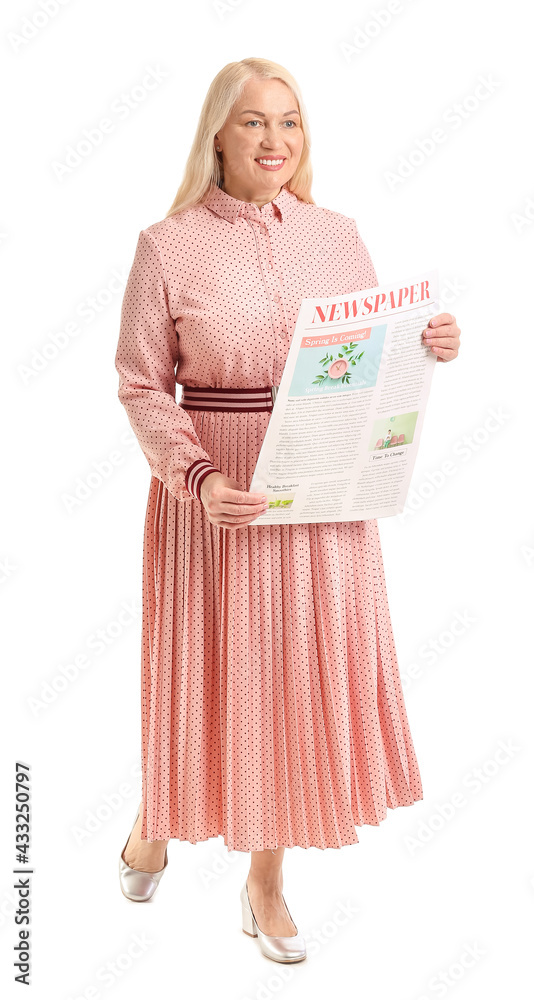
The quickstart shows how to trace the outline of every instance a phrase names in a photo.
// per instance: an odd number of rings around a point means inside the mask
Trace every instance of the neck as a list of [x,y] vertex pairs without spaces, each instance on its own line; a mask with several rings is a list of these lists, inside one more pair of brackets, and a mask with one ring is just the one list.
[[260,209],[266,204],[274,199],[281,192],[281,187],[277,187],[270,193],[255,193],[245,189],[234,182],[225,180],[221,186],[221,189],[234,198],[238,200],[256,204]]

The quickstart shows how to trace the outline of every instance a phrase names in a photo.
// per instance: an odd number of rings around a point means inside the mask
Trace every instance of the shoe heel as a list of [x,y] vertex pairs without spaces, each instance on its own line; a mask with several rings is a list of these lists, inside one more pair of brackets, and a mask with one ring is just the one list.
[[242,927],[243,931],[251,936],[256,937],[257,935],[257,931],[254,924],[254,920],[248,905],[242,904]]

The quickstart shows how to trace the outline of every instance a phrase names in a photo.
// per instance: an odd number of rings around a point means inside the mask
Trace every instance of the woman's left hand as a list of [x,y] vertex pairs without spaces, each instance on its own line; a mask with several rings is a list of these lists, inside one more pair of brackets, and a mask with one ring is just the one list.
[[430,346],[433,352],[438,355],[437,362],[451,361],[457,357],[460,344],[460,335],[461,331],[456,324],[455,317],[448,313],[441,313],[431,318],[427,328],[423,333],[423,343]]

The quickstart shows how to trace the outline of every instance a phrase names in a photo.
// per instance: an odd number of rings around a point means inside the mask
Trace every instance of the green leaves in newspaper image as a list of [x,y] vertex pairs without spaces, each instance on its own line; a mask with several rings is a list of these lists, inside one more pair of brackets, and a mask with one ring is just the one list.
[[307,395],[325,395],[358,391],[375,385],[380,367],[387,327],[387,323],[376,323],[371,326],[354,329],[329,329],[321,333],[305,334],[301,339],[290,385],[288,396],[303,397]]
[[346,345],[342,345],[341,349],[336,355],[329,353],[318,362],[327,370],[317,375],[312,384],[326,385],[332,381],[338,384],[350,384],[351,376],[351,368],[357,366],[361,360],[365,352],[363,349],[355,353],[362,345],[358,342],[352,342]]

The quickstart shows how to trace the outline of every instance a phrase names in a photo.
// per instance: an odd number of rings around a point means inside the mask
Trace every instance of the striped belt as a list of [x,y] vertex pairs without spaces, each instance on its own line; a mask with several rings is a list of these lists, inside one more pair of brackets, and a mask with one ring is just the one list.
[[247,412],[272,411],[279,386],[271,386],[251,389],[231,388],[195,387],[183,385],[180,405],[187,410],[220,410],[227,411],[231,410]]

